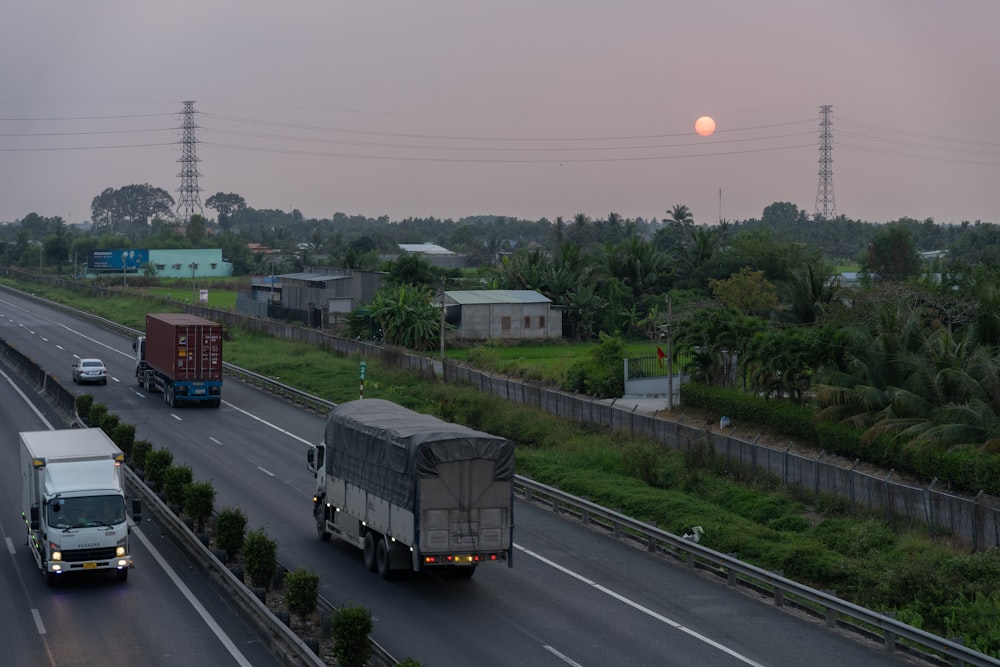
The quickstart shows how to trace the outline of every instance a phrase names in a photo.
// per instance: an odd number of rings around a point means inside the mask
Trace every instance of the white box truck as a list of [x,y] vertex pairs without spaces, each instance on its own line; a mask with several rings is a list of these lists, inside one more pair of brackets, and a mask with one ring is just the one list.
[[335,406],[327,419],[323,444],[307,451],[307,464],[317,479],[313,507],[319,537],[327,541],[333,533],[362,550],[365,567],[388,579],[395,570],[437,570],[461,577],[471,577],[479,563],[512,562],[514,445],[510,440],[435,418],[380,399],[360,399]]
[[[23,517],[27,530],[27,545],[50,586],[63,575],[74,572],[113,571],[121,582],[126,580],[133,563],[129,542],[130,529],[127,523],[125,493],[121,468],[125,456],[117,445],[99,428],[23,432],[19,433]],[[140,499],[133,499],[131,507],[134,522],[141,520]]]

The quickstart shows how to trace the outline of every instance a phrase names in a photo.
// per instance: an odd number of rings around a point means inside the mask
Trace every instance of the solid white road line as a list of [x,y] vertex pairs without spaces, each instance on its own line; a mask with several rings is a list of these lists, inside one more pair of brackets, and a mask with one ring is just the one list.
[[748,665],[755,667],[764,667],[763,665],[699,633],[688,628],[677,622],[639,604],[573,571],[519,545],[515,544],[514,547],[545,564],[550,566],[637,610],[665,624],[713,647]]

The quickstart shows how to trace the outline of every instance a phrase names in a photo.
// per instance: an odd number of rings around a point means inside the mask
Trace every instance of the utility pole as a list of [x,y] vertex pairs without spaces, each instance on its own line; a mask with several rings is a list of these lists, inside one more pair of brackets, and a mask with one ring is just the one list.
[[446,279],[442,277],[441,288],[441,304],[440,327],[440,360],[442,364],[442,374],[443,372],[443,366],[445,359],[445,295]]
[[674,372],[672,360],[672,305],[670,296],[668,293],[666,297],[667,313],[667,352],[668,374],[667,378],[668,390],[667,410],[673,410],[673,373]]

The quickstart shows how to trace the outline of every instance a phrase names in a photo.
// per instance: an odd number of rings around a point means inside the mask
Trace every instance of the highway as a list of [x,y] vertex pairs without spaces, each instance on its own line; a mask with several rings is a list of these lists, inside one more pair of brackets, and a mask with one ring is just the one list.
[[214,590],[187,558],[154,522],[147,520],[132,529],[135,566],[127,582],[118,582],[113,575],[78,575],[49,588],[25,545],[25,528],[21,519],[18,432],[66,426],[30,387],[26,387],[4,367],[0,366],[0,459],[0,532],[6,557],[0,572],[0,644],[4,652],[2,664],[62,667],[73,665],[248,665],[275,666],[279,664],[260,643],[252,628]]
[[448,580],[417,574],[386,582],[362,568],[360,552],[337,540],[319,542],[311,512],[312,477],[305,467],[306,448],[322,436],[323,418],[230,380],[224,386],[222,408],[168,408],[159,395],[146,396],[134,382],[130,340],[5,292],[0,292],[0,336],[72,385],[68,375],[75,356],[102,357],[110,371],[109,385],[81,388],[137,429],[137,436],[173,451],[175,462],[191,465],[196,479],[210,480],[217,491],[216,508],[239,505],[248,516],[250,529],[263,527],[279,544],[279,559],[288,567],[308,566],[320,575],[321,594],[334,604],[362,604],[373,612],[375,639],[398,659],[412,657],[429,666],[468,665],[596,666],[601,665],[807,665],[811,667],[907,664],[874,648],[843,637],[826,628],[575,523],[523,502],[515,504],[515,566],[482,565],[472,580]]

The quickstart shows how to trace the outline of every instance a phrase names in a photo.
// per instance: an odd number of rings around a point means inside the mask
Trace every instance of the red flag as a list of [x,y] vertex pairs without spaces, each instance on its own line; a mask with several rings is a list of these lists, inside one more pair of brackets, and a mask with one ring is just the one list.
[[658,362],[661,367],[663,366],[663,360],[666,356],[662,349],[658,346],[657,345],[657,350]]

